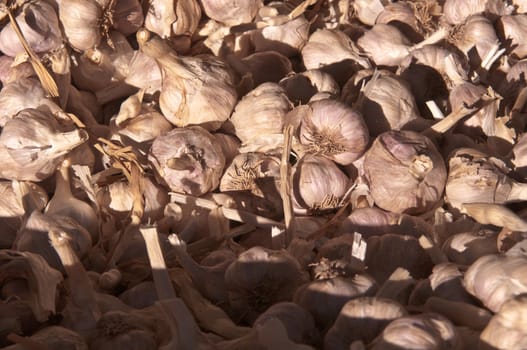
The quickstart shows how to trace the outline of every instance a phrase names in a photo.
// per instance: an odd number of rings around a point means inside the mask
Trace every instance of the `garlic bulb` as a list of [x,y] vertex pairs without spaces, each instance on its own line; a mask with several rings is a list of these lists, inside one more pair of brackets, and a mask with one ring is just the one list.
[[66,39],[72,48],[79,51],[84,51],[98,46],[101,41],[100,24],[100,20],[103,14],[103,10],[100,4],[94,0],[56,0],[58,5],[60,21],[62,25]]
[[328,331],[324,338],[324,349],[331,350],[346,350],[355,341],[360,340],[368,344],[392,321],[400,317],[406,316],[407,312],[402,305],[394,301],[388,299],[375,297],[359,297],[346,302],[342,308],[335,322]]
[[519,137],[516,144],[514,146],[512,151],[514,156],[513,162],[515,169],[515,173],[519,174],[523,179],[527,178],[527,156],[526,158],[527,150],[527,133],[525,133]]
[[377,285],[371,276],[364,274],[357,274],[352,277],[337,277],[326,279],[315,280],[302,285],[296,291],[294,295],[293,301],[307,310],[312,314],[319,329],[326,330],[333,324],[342,308],[349,300],[360,297],[367,296],[373,296],[377,290]]
[[[8,346],[2,349],[9,350],[24,350],[32,346],[39,346],[43,348],[58,349],[85,350],[89,349],[85,339],[81,335],[74,331],[61,326],[51,325],[40,329],[22,342],[14,345]],[[24,342],[30,340],[31,343],[24,344]]]
[[377,66],[396,66],[410,51],[411,42],[394,26],[387,24],[376,24],[361,37],[357,41],[357,45],[360,47],[370,56]]
[[109,2],[112,6],[105,9],[107,15],[112,17],[110,22],[113,29],[114,29],[126,36],[132,35],[143,25],[144,19],[143,9],[140,0],[119,0],[121,1]]
[[0,137],[0,157],[4,165],[0,170],[0,178],[34,181],[41,181],[54,173],[56,167],[69,152],[87,140],[88,136],[85,130],[71,128],[73,126],[60,125],[58,120],[50,113],[42,110],[29,108],[23,110],[5,124]]
[[[326,99],[321,100],[310,103],[308,109],[303,109],[302,117],[298,132],[298,136],[300,153],[308,153],[322,156],[332,160],[336,163],[342,165],[348,165],[357,159],[364,153],[369,142],[368,130],[361,114],[343,103],[336,100]],[[298,151],[295,145],[294,150]]]
[[301,51],[302,59],[306,69],[319,69],[332,75],[338,83],[344,83],[353,73],[360,68],[370,68],[370,62],[360,54],[359,50],[353,41],[344,32],[336,30],[320,29],[311,34],[307,42]]
[[[419,41],[423,39],[422,35],[424,31],[423,24],[421,24],[420,20],[425,20],[425,18],[418,18],[414,12],[415,9],[418,2],[413,3],[411,2],[396,2],[387,4],[377,17],[374,24],[389,24],[398,28],[402,34],[411,40]],[[428,11],[430,16],[434,13],[431,7]]]
[[[24,3],[15,18],[20,29],[30,48],[36,53],[42,53],[51,51],[59,47],[62,43],[63,38],[59,27],[59,23],[55,9],[49,3],[40,1],[32,1]],[[12,26],[9,24],[4,26],[0,33],[0,51],[9,56],[14,57],[25,52],[25,51]]]
[[155,139],[149,152],[148,159],[156,171],[156,178],[163,182],[173,191],[199,196],[213,190],[218,187],[225,164],[225,159],[218,141],[206,130],[198,126],[182,128],[177,128]]
[[[453,36],[454,36],[454,44],[470,59],[474,66],[480,65],[485,58],[499,41],[495,28],[491,20],[481,14],[469,16],[459,29],[455,29]],[[471,55],[471,51],[474,47],[477,55],[478,56]]]
[[527,310],[527,301],[525,295],[519,295],[505,302],[497,313],[492,318],[480,336],[481,346],[482,349],[519,350],[527,346],[526,327],[524,315]]
[[162,0],[154,0],[149,2],[147,14],[145,18],[145,28],[163,38],[168,38],[182,36],[191,36],[197,29],[201,15],[201,9],[198,1],[194,0],[188,1]]
[[289,99],[294,105],[307,104],[311,97],[318,92],[328,92],[334,96],[338,96],[340,93],[340,87],[331,75],[318,69],[305,70],[307,71],[292,74],[283,78],[279,83],[279,84],[285,91]]
[[462,24],[470,15],[487,12],[493,14],[501,16],[509,14],[512,10],[512,7],[509,7],[505,1],[501,0],[470,0],[466,1],[462,0],[445,0],[443,7],[443,17],[448,23],[456,25],[458,24]]
[[147,55],[140,51],[134,51],[129,63],[128,70],[128,74],[124,80],[128,84],[144,90],[145,94],[152,95],[161,90],[162,84],[162,72],[161,68],[155,59]]
[[307,277],[298,263],[291,255],[284,251],[275,251],[259,247],[253,247],[240,254],[237,259],[227,269],[225,273],[225,281],[228,291],[230,309],[234,315],[251,323],[264,311],[273,304],[283,301],[291,301],[296,288],[306,281]]
[[412,349],[420,349],[424,350],[443,349],[461,350],[463,345],[455,326],[447,318],[434,313],[423,313],[423,314],[404,316],[393,321],[386,327],[378,338],[372,342],[371,350],[389,350]]
[[375,24],[376,20],[380,15],[383,11],[386,8],[381,0],[358,0],[353,2],[352,6],[356,13],[357,18],[363,23],[367,25],[372,26]]
[[232,26],[244,23],[249,23],[256,15],[259,8],[263,5],[261,0],[244,0],[240,1],[226,0],[202,0],[201,3],[203,7],[205,14],[210,18],[223,23],[229,26]]
[[525,256],[513,256],[493,254],[484,256],[478,259],[469,267],[464,276],[464,284],[467,291],[476,297],[488,308],[494,312],[498,312],[504,303],[511,299],[515,296],[527,292],[527,260]]
[[219,128],[224,121],[228,118],[237,100],[237,96],[229,70],[225,63],[218,59],[210,56],[202,57],[194,56],[180,57],[160,38],[145,30],[138,30],[137,39],[142,52],[156,59],[162,69],[163,75],[162,89],[159,98],[160,108],[163,114],[170,122],[179,127],[190,125],[201,125],[206,128],[214,130]]
[[[259,85],[248,93],[237,103],[233,112],[229,120],[233,127],[236,136],[247,146],[254,144],[260,145],[265,143],[270,135],[274,135],[281,134],[283,129],[285,114],[292,108],[292,104],[287,97],[284,90],[277,84],[269,82]],[[283,146],[283,140],[278,142],[269,144],[267,149],[260,149],[264,152]]]
[[451,262],[454,262],[461,265],[470,265],[479,258],[485,255],[494,254],[498,254],[497,240],[498,232],[490,230],[481,229],[475,232],[468,232],[455,234],[448,238],[443,245],[442,250]]
[[[364,164],[364,172],[370,187],[370,193],[376,205],[383,209],[394,212],[411,214],[422,213],[430,209],[441,199],[447,176],[446,168],[443,159],[432,142],[426,137],[411,131],[388,131],[378,136],[369,150],[365,153]],[[389,168],[390,172],[385,172]]]
[[308,213],[315,213],[319,211],[331,210],[341,206],[341,201],[349,186],[349,178],[329,159],[319,156],[307,154],[300,159],[293,169],[293,195],[295,210],[304,211],[308,210]]

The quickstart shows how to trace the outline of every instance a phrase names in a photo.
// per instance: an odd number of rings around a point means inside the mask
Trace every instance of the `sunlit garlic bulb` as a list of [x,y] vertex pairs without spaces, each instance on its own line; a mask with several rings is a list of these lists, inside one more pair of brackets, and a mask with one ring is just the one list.
[[506,1],[500,0],[446,0],[443,6],[444,18],[448,23],[456,25],[462,23],[471,15],[486,12],[496,15],[503,16],[511,13],[512,7],[508,6]]
[[259,8],[263,5],[261,0],[244,0],[240,1],[226,0],[202,0],[201,3],[203,7],[205,14],[212,19],[230,26],[251,22],[256,15]]
[[369,150],[365,153],[364,166],[364,171],[370,186],[370,192],[377,206],[388,211],[411,214],[422,213],[432,208],[442,197],[447,175],[444,160],[432,142],[426,136],[410,131],[388,131],[378,136]]
[[369,142],[369,136],[367,127],[361,114],[352,108],[345,104],[336,100],[328,99],[323,99],[309,104],[308,107],[300,106],[302,110],[300,123],[298,134],[299,145],[293,148],[298,147],[299,153],[306,153],[313,154],[325,157],[341,165],[349,165],[363,154]]
[[225,164],[225,158],[217,139],[204,129],[198,126],[182,128],[177,128],[155,139],[149,152],[148,159],[155,169],[157,178],[167,184],[170,189],[176,192],[191,194],[198,196],[215,189],[219,184]]
[[149,6],[145,21],[145,28],[155,33],[163,38],[169,38],[181,36],[192,36],[196,30],[201,16],[201,9],[198,1],[194,0],[188,1],[162,0],[154,0],[149,2]]
[[293,192],[294,204],[299,211],[315,212],[335,209],[341,206],[341,201],[348,188],[350,180],[339,167],[329,159],[319,156],[307,154],[295,165],[293,172]]

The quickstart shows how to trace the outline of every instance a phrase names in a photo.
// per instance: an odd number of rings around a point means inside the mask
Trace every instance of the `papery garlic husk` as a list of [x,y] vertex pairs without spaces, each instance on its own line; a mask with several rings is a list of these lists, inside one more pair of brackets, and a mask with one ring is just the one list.
[[463,303],[473,306],[478,304],[474,297],[468,293],[464,286],[463,279],[463,272],[460,270],[466,267],[449,262],[445,262],[434,265],[432,272],[428,278],[430,285],[430,297],[436,297],[445,300]]
[[129,63],[128,70],[128,74],[124,81],[128,84],[144,90],[146,94],[153,95],[157,92],[161,91],[162,85],[162,72],[161,68],[155,59],[147,55],[140,51],[134,51]]
[[17,80],[37,76],[30,62],[26,61],[22,62],[16,62],[14,58],[9,56],[2,55],[0,58],[0,81],[2,82],[2,86],[6,85]]
[[519,350],[527,347],[527,337],[525,315],[527,311],[527,296],[523,294],[514,297],[504,303],[500,309],[492,318],[480,336],[480,349]]
[[58,284],[62,282],[63,278],[61,273],[55,269],[50,267],[42,256],[29,252],[22,252],[14,250],[0,250],[0,282],[3,302],[8,304],[8,299],[13,298],[21,300],[30,307],[37,321],[44,322],[48,320],[50,316],[56,312],[56,297],[58,292],[57,288]]
[[367,272],[375,278],[380,285],[399,267],[406,269],[413,278],[424,278],[428,276],[432,270],[433,264],[428,254],[421,246],[417,238],[407,235],[385,234],[381,236],[373,236],[367,239],[367,246],[365,263],[368,267]]
[[363,23],[370,26],[374,25],[378,16],[382,13],[385,8],[384,3],[380,0],[358,0],[353,2],[352,6],[356,13],[356,17]]
[[347,105],[339,101],[330,99],[324,99],[309,103],[309,107],[302,115],[298,132],[299,150],[296,149],[296,145],[292,148],[298,151],[325,157],[341,165],[348,165],[360,157],[365,151],[369,143],[369,136],[365,121],[360,113]]
[[241,145],[240,140],[235,136],[226,133],[218,132],[213,134],[213,135],[218,141],[221,145],[224,155],[226,159],[226,165],[230,164],[232,161],[240,152],[239,150]]
[[164,0],[154,0],[149,2],[147,15],[145,19],[145,28],[163,38],[168,38],[180,36],[191,36],[197,29],[201,15],[201,9],[198,1],[194,0],[186,1]]
[[57,0],[59,17],[66,39],[71,47],[76,50],[81,52],[98,46],[102,39],[100,23],[103,13],[103,7],[95,0]]
[[208,131],[198,126],[182,128],[177,128],[155,139],[149,152],[148,159],[156,171],[156,177],[174,191],[198,196],[213,190],[218,187],[225,164],[225,158],[218,142]]
[[368,344],[383,331],[384,328],[392,321],[400,317],[406,316],[408,313],[404,307],[395,301],[388,299],[376,297],[359,297],[348,301],[342,308],[335,322],[328,331],[324,338],[324,349],[331,350],[346,350],[355,341],[360,340],[366,344]]
[[[292,104],[286,95],[284,89],[275,83],[268,82],[260,85],[245,95],[237,104],[229,120],[234,132],[244,145],[260,144],[270,135],[282,133],[285,115],[292,108]],[[283,141],[276,144],[272,143],[268,145],[269,149],[260,151],[266,151],[281,147],[283,145]]]
[[9,249],[12,245],[15,238],[16,234],[22,223],[22,219],[27,210],[43,210],[48,201],[48,196],[46,192],[43,188],[36,184],[29,182],[6,181],[2,180],[0,183],[0,225],[2,228],[2,233],[0,236],[0,249]]
[[527,179],[527,133],[523,133],[518,139],[512,150],[513,154],[513,158],[512,162],[514,166],[515,173],[519,174],[523,179]]
[[293,204],[296,210],[303,211],[307,210],[310,213],[335,209],[341,206],[341,201],[349,187],[350,183],[350,179],[341,171],[335,163],[328,159],[321,156],[307,154],[293,167]]
[[289,99],[294,105],[307,104],[313,95],[319,92],[328,92],[335,96],[340,96],[340,87],[331,75],[318,69],[305,70],[307,71],[292,74],[283,78],[279,83],[279,84],[285,91]]
[[499,232],[483,228],[474,232],[466,232],[453,235],[446,240],[442,247],[442,250],[450,261],[462,265],[470,265],[479,258],[485,255],[494,254],[498,254],[497,239],[498,233]]
[[443,18],[450,24],[455,24],[453,25],[462,24],[470,16],[476,14],[485,12],[491,14],[501,16],[512,13],[513,7],[508,5],[506,1],[500,0],[446,0],[443,5]]
[[[446,181],[447,173],[443,159],[432,142],[426,136],[410,131],[388,131],[378,136],[369,150],[365,153],[364,164],[364,171],[370,187],[370,193],[376,205],[383,209],[399,213],[415,214],[425,212],[430,209],[441,199]],[[391,169],[387,173],[386,169]]]
[[125,36],[133,35],[143,24],[145,18],[143,12],[142,2],[138,0],[122,0],[111,3],[113,2],[108,2],[114,6],[105,8],[107,15],[111,16],[111,26]]
[[[418,18],[413,10],[417,7],[414,5],[420,1],[416,2],[399,2],[387,4],[375,20],[375,24],[389,24],[398,28],[404,36],[413,41],[419,41],[423,39],[423,34],[425,31],[424,26],[430,23],[421,24],[420,20],[426,20],[426,18]],[[433,8],[430,8],[428,16],[432,16],[433,12]],[[430,5],[420,5],[423,6],[432,6]],[[423,4],[425,1],[421,1]]]
[[464,276],[464,285],[467,291],[476,297],[488,308],[494,312],[498,312],[504,303],[516,296],[527,292],[527,260],[525,256],[513,256],[493,254],[482,257],[477,260],[469,267]]
[[371,80],[364,86],[362,101],[360,103],[359,109],[362,114],[370,135],[375,136],[390,130],[399,130],[405,128],[410,128],[413,124],[417,124],[421,118],[419,112],[416,102],[408,84],[404,80],[393,74],[386,71],[381,71],[381,73],[373,76]]
[[508,47],[510,54],[522,59],[527,56],[527,46],[522,39],[526,35],[527,15],[525,14],[518,14],[514,15],[503,16],[499,18],[499,24],[503,33],[503,37],[504,41],[508,43]]
[[146,307],[154,305],[158,298],[153,281],[144,281],[126,290],[119,295],[119,299],[123,301],[126,304],[136,309],[142,309]]
[[276,208],[276,212],[273,217],[281,214],[282,210],[282,200],[279,192],[280,170],[280,158],[262,153],[250,152],[252,153],[242,153],[236,156],[231,163],[226,169],[221,179],[219,188],[221,192],[228,192],[235,197],[238,191],[250,192],[255,198],[253,199],[258,202],[258,198],[262,198],[270,202]]
[[1,163],[5,165],[0,169],[0,178],[34,181],[40,181],[52,175],[56,167],[69,152],[87,140],[88,136],[87,132],[81,129],[77,129],[70,125],[61,125],[54,115],[43,110],[27,108],[23,110],[5,124],[0,137],[0,151]]
[[38,80],[34,77],[25,77],[16,80],[4,85],[0,91],[0,127],[3,127],[8,120],[13,118],[19,112],[26,108],[38,108],[41,106],[49,111],[54,113],[60,111],[60,107],[48,97],[46,92]]
[[[256,52],[265,51],[276,51],[288,57],[296,55],[308,40],[310,24],[304,16],[301,15],[293,19],[288,20],[284,23],[277,25],[268,25],[263,28],[252,31],[249,33],[251,40]],[[261,14],[257,20],[264,21],[269,20],[271,22],[274,16],[288,15],[290,10],[286,5],[280,2],[272,2],[265,7],[266,16]]]
[[253,323],[253,327],[262,325],[274,319],[279,319],[283,324],[286,329],[288,337],[295,343],[306,344],[313,344],[317,341],[319,336],[318,331],[315,327],[315,323],[311,314],[297,304],[292,302],[278,302],[270,307],[257,318]]
[[222,61],[211,56],[179,56],[160,38],[145,30],[138,30],[137,37],[140,48],[144,53],[156,59],[162,69],[163,79],[161,92],[159,98],[160,108],[163,114],[170,122],[179,127],[190,125],[201,125],[211,130],[218,129],[229,116],[237,100],[237,94],[234,88],[232,77],[227,65]]
[[516,183],[513,179],[507,176],[508,170],[504,162],[497,158],[488,155],[475,149],[465,148],[460,148],[452,153],[448,161],[449,171],[445,189],[445,199],[452,207],[461,210],[463,203],[504,203],[508,201],[519,200],[523,198],[521,184]]
[[464,348],[455,326],[446,318],[438,314],[432,313],[421,313],[423,314],[403,316],[397,319],[388,324],[379,337],[370,344],[372,350],[382,350],[417,349],[426,350],[445,349],[460,350]]
[[43,214],[36,210],[26,218],[18,233],[12,248],[22,251],[27,251],[39,254],[44,257],[50,266],[61,271],[65,271],[57,254],[51,245],[48,236],[48,232],[53,229],[56,232],[63,232],[67,235],[71,245],[78,257],[81,258],[86,255],[88,251],[92,246],[92,241],[90,233],[76,221],[68,217],[59,215],[51,215]]
[[374,25],[371,29],[365,32],[357,41],[357,45],[370,56],[377,66],[397,66],[404,57],[410,53],[411,42],[394,26],[380,23]]
[[225,273],[225,281],[228,289],[229,307],[235,319],[243,319],[251,323],[266,309],[277,302],[292,301],[293,294],[299,285],[307,281],[308,277],[294,257],[285,251],[270,250],[260,247],[253,247],[240,254],[237,259],[227,269]]
[[[18,14],[13,14],[20,29],[30,48],[36,53],[42,53],[51,51],[57,48],[61,45],[63,40],[56,11],[53,6],[45,1],[32,1],[23,4]],[[12,25],[8,23],[3,28],[0,33],[0,51],[9,56],[14,57],[18,54],[24,53],[25,51]]]
[[315,280],[307,283],[299,287],[296,291],[294,295],[293,301],[307,310],[312,314],[319,329],[323,331],[327,330],[333,324],[342,308],[348,301],[358,297],[369,296],[373,296],[376,292],[378,287],[373,278],[366,274],[357,274],[352,277],[337,277],[326,279]]
[[210,18],[223,23],[229,26],[232,26],[244,23],[249,23],[256,15],[259,9],[263,4],[261,0],[244,0],[239,2],[231,0],[202,0],[201,3],[203,7],[205,14]]
[[[53,325],[49,325],[42,328],[30,336],[25,340],[19,343],[5,347],[4,350],[23,350],[27,349],[27,346],[37,346],[32,344],[38,344],[38,346],[53,349],[89,350],[89,348],[84,338],[79,334],[70,329],[64,327]],[[28,344],[25,344],[26,340]]]
[[360,54],[359,48],[355,44],[350,37],[343,32],[338,30],[319,29],[312,34],[301,51],[302,59],[306,69],[319,69],[332,75],[339,84],[343,84],[354,72],[362,68],[371,68],[370,62]]

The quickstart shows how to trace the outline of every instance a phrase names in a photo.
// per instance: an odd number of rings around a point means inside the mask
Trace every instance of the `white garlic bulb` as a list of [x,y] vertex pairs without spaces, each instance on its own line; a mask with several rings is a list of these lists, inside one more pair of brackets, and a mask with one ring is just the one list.
[[244,23],[250,23],[257,13],[259,8],[263,5],[262,0],[244,0],[240,1],[228,0],[202,0],[201,3],[203,7],[205,14],[210,18],[223,23],[229,26],[232,26]]
[[201,9],[198,1],[194,0],[186,1],[164,0],[154,0],[149,2],[147,14],[145,18],[145,28],[163,38],[168,38],[180,36],[191,36],[197,29],[201,15]]
[[103,9],[96,0],[57,0],[60,21],[64,30],[65,36],[70,46],[76,50],[81,51],[91,49],[99,45],[102,38],[100,26],[100,20],[103,14]]

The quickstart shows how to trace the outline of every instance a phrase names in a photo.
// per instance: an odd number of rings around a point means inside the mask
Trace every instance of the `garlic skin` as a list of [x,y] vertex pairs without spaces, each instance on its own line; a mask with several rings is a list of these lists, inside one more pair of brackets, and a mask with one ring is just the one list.
[[65,36],[70,46],[74,49],[81,52],[98,46],[102,38],[100,31],[100,20],[103,14],[103,9],[99,3],[94,0],[56,0],[59,11],[59,18],[63,28]]
[[509,14],[513,8],[507,5],[507,2],[500,0],[470,0],[466,1],[462,0],[445,0],[443,7],[443,18],[450,24],[456,25],[461,24],[471,15],[486,12],[501,16]]
[[367,25],[372,26],[376,23],[376,19],[380,16],[385,8],[386,8],[381,0],[357,0],[352,3],[353,8],[356,12],[357,18],[363,23]]
[[154,168],[156,178],[166,184],[172,191],[199,196],[213,190],[218,187],[225,164],[225,158],[220,144],[208,131],[198,126],[192,126],[184,128],[177,128],[155,139],[149,152],[148,159]]
[[194,0],[186,1],[164,0],[154,0],[149,2],[148,9],[145,19],[145,28],[163,38],[168,38],[180,36],[191,36],[197,29],[201,15],[201,9],[198,1]]
[[410,40],[403,35],[396,27],[388,24],[382,24],[380,23],[375,25],[357,40],[357,45],[368,54],[377,66],[397,66],[402,59],[409,54],[411,44]]
[[[62,43],[63,38],[60,30],[58,18],[54,8],[48,3],[44,1],[33,1],[24,3],[19,14],[14,14],[21,31],[32,50],[36,53],[42,53],[51,51],[59,47]],[[18,54],[24,53],[25,51],[12,26],[9,24],[4,26],[0,33],[0,51],[9,56],[14,57]]]
[[286,93],[289,99],[294,105],[307,104],[312,97],[314,95],[319,92],[327,92],[334,96],[340,96],[340,87],[333,77],[329,74],[317,69],[305,70],[307,71],[292,74],[283,78],[279,83]]
[[[342,165],[349,165],[360,157],[365,151],[369,143],[369,136],[367,127],[361,114],[345,104],[336,100],[328,99],[323,99],[309,104],[309,109],[303,113],[298,132],[298,138],[300,146],[300,151],[325,157],[332,160],[336,163]],[[296,147],[292,147],[297,151]]]
[[494,254],[498,254],[497,240],[498,232],[484,229],[481,229],[475,232],[467,232],[455,234],[448,238],[444,243],[442,247],[442,250],[450,261],[462,265],[470,265],[476,261],[479,258],[485,255]]
[[[427,137],[412,131],[388,131],[378,136],[369,150],[365,153],[364,164],[364,172],[370,187],[370,192],[377,206],[383,209],[397,213],[418,214],[429,210],[441,199],[447,178],[447,171],[442,157],[432,142]],[[385,173],[385,169],[390,169],[389,173]]]
[[350,179],[329,159],[315,155],[307,154],[300,159],[293,169],[293,204],[296,210],[300,212],[306,211],[309,213],[315,213],[321,211],[331,210],[337,208],[341,205],[340,201],[348,189]]
[[179,127],[190,125],[200,125],[210,130],[217,130],[224,121],[228,119],[237,100],[237,94],[233,84],[232,76],[226,64],[222,61],[211,56],[179,56],[159,37],[143,29],[137,32],[137,39],[141,50],[147,55],[156,59],[161,67],[163,76],[162,87],[159,98],[160,108],[164,116],[173,124]]
[[517,15],[504,16],[500,17],[499,21],[502,28],[504,41],[509,43],[510,50],[509,48],[510,54],[511,54],[521,59],[525,58],[527,55],[527,46],[522,39],[525,35],[526,30],[525,27],[527,24],[527,14],[515,14]]
[[403,306],[393,300],[376,297],[359,297],[346,302],[342,308],[335,322],[328,331],[324,338],[324,349],[331,350],[343,350],[348,349],[353,342],[360,340],[365,344],[369,344],[390,322],[396,319],[407,315],[408,313]]
[[228,0],[201,0],[201,4],[203,7],[205,14],[210,18],[229,26],[233,26],[244,23],[249,23],[256,15],[259,8],[263,5],[261,0],[244,0],[240,1]]
[[[472,61],[475,67],[477,64],[481,64],[481,62],[488,54],[493,47],[499,40],[492,22],[486,17],[482,15],[472,15],[466,19],[459,30],[460,34],[455,32],[454,44]],[[477,55],[477,57],[470,57],[470,50],[475,47]]]
[[88,135],[86,131],[68,126],[59,124],[58,120],[51,113],[36,109],[27,108],[21,111],[12,119],[5,124],[0,137],[0,155],[1,161],[4,166],[0,168],[0,178],[33,181],[40,181],[52,175],[64,156],[88,139]]
[[141,1],[137,0],[121,0],[114,3],[112,7],[104,10],[112,16],[111,22],[112,28],[127,36],[134,34],[143,24],[144,20],[143,7],[142,9]]

